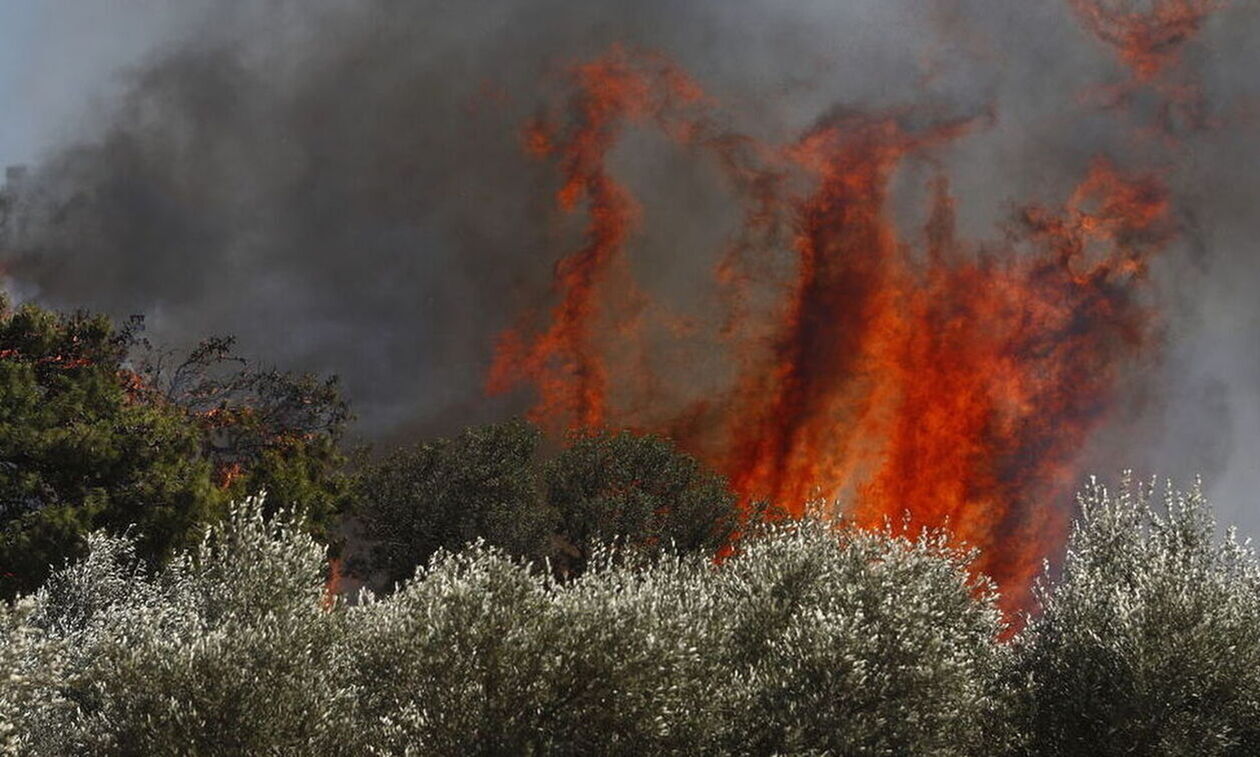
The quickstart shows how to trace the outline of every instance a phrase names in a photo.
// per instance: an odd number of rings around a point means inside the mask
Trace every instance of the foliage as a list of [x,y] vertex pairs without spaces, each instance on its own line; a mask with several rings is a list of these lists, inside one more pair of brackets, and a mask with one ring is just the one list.
[[[8,611],[1,650],[23,670],[45,670],[41,681],[0,680],[0,707],[12,749],[29,754],[105,753],[286,754],[604,754],[759,753],[981,754],[1002,656],[995,639],[1001,628],[988,586],[967,576],[965,555],[950,551],[938,534],[912,540],[809,521],[751,537],[722,567],[697,554],[642,561],[595,547],[585,574],[562,583],[480,543],[458,554],[442,551],[396,593],[350,605],[321,596],[322,551],[295,520],[263,518],[261,502],[241,505],[199,548],[152,575],[133,567],[126,538],[94,537],[88,559],[61,572],[18,610]],[[57,666],[37,664],[39,656],[60,656]]]
[[[688,532],[649,501],[682,501],[712,485],[690,508],[696,520],[715,514],[726,488],[659,441],[624,435],[582,436],[544,465],[537,464],[538,432],[514,422],[398,453],[373,471],[373,491],[399,508],[377,510],[380,528],[411,536],[397,544],[400,574],[421,543],[429,558],[391,594],[349,602],[326,594],[326,555],[301,511],[248,499],[162,567],[152,567],[142,530],[89,533],[83,558],[53,573],[37,592],[0,607],[0,753],[397,754],[460,753],[588,754],[1260,754],[1260,561],[1231,534],[1220,540],[1199,486],[1185,494],[1169,487],[1158,507],[1151,487],[1125,483],[1117,495],[1091,482],[1059,576],[1037,587],[1041,611],[1008,643],[991,582],[968,571],[975,555],[952,548],[945,533],[925,532],[912,539],[891,525],[872,533],[812,516],[751,529],[727,558],[715,564],[703,536],[664,550],[664,538]],[[530,561],[568,531],[582,547],[582,570],[571,575],[537,570]],[[106,324],[82,322],[71,345],[108,345]],[[28,372],[53,369],[38,361],[9,360]],[[74,388],[59,366],[47,385]]]
[[1126,480],[1117,495],[1093,481],[1080,498],[1082,513],[1069,542],[1063,573],[1056,585],[1041,586],[1042,615],[1031,623],[1019,643],[1016,676],[1023,689],[1023,729],[1028,733],[1027,754],[1260,755],[1260,565],[1251,549],[1230,534],[1220,541],[1198,484],[1187,494],[1167,488],[1161,509],[1151,505],[1152,490]]
[[280,508],[303,507],[311,525],[325,529],[347,502],[349,479],[341,472],[345,461],[337,445],[351,416],[336,377],[323,378],[259,367],[235,353],[234,337],[211,337],[201,342],[189,354],[155,350],[147,340],[136,340],[138,372],[158,399],[185,409],[202,429],[202,454],[212,463],[218,483],[235,497],[266,489],[270,506]]
[[[180,555],[156,575],[149,576],[136,564],[129,539],[95,535],[86,561],[55,574],[34,599],[25,624],[61,645],[60,676],[43,696],[51,704],[17,711],[14,746],[22,754],[170,754],[343,753],[341,713],[348,712],[353,691],[331,679],[338,672],[317,655],[329,649],[343,615],[323,611],[324,549],[303,532],[305,525],[283,517],[265,522],[260,501],[252,501],[235,510],[192,551]],[[0,703],[6,703],[11,693],[5,688]]]
[[212,483],[210,465],[199,457],[200,434],[180,408],[142,401],[125,374],[126,332],[117,332],[106,318],[77,314],[62,317],[30,305],[12,311],[0,300],[0,567],[0,596],[36,588],[50,566],[81,552],[83,534],[98,528],[121,530],[134,525],[139,535],[137,545],[145,555],[160,559],[185,541],[196,525],[216,517],[224,502]]
[[360,475],[355,515],[364,537],[375,546],[370,567],[382,572],[390,585],[407,578],[438,549],[456,550],[477,538],[510,554],[539,562],[547,559],[563,574],[579,572],[594,544],[615,542],[655,556],[670,551],[713,553],[730,539],[736,524],[735,499],[721,477],[708,472],[664,438],[628,433],[599,432],[571,436],[566,447],[547,461],[539,463],[540,432],[521,420],[469,429],[460,435],[398,450]]
[[872,533],[843,527],[838,534],[808,523],[770,530],[771,536],[743,541],[740,556],[716,574],[724,599],[720,612],[727,626],[722,652],[730,678],[720,695],[734,700],[727,706],[742,716],[726,719],[718,752],[762,754],[851,754],[918,755],[993,754],[1004,735],[994,726],[1006,700],[997,684],[1005,658],[997,642],[1002,623],[991,581],[970,577],[966,568],[974,555],[952,549],[944,532],[924,532],[915,540],[893,535],[891,526]]
[[[326,528],[345,494],[336,442],[346,415],[334,386],[306,377],[239,369],[212,380],[205,371],[221,353],[198,351],[183,365],[180,380],[160,389],[161,372],[133,358],[143,345],[137,320],[118,329],[108,318],[81,313],[59,314],[28,304],[15,310],[0,296],[0,567],[0,598],[37,588],[50,569],[83,552],[85,534],[95,529],[134,529],[139,555],[155,565],[198,538],[202,526],[221,517],[228,502],[251,487],[270,490],[281,504],[303,503],[313,528]],[[235,481],[224,472],[240,471]]]
[[670,441],[657,436],[605,431],[572,436],[568,447],[546,465],[544,473],[547,502],[561,514],[561,536],[577,550],[577,567],[592,545],[620,539],[653,555],[669,551],[714,553],[728,542],[736,528],[736,500],[723,478],[702,468],[695,459],[678,451]]
[[381,462],[368,468],[359,478],[355,512],[361,532],[373,545],[372,567],[383,572],[390,585],[409,579],[420,565],[440,549],[456,550],[477,539],[516,555],[533,557],[545,554],[557,517],[541,502],[532,466],[541,434],[520,421],[469,429],[455,438],[437,440],[396,450]]

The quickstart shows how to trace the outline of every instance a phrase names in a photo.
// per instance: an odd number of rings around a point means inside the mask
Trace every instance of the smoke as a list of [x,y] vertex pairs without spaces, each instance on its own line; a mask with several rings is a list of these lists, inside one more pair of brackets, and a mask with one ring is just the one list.
[[[486,400],[481,391],[497,336],[523,310],[546,307],[552,265],[580,232],[552,207],[560,176],[522,149],[522,128],[554,94],[565,68],[620,43],[666,53],[722,102],[724,128],[787,143],[838,105],[877,111],[913,105],[960,118],[993,109],[994,123],[934,152],[957,200],[958,234],[966,239],[997,239],[1016,204],[1061,201],[1100,154],[1126,169],[1161,172],[1175,195],[1183,239],[1151,265],[1165,345],[1128,383],[1126,404],[1093,443],[1094,467],[1105,473],[1123,464],[1174,474],[1203,471],[1223,503],[1248,509],[1224,513],[1260,531],[1260,516],[1247,498],[1259,485],[1260,413],[1254,213],[1260,140],[1255,140],[1257,11],[1238,3],[1207,17],[1163,79],[1200,93],[1170,111],[1170,88],[1138,82],[1120,54],[1081,22],[1080,3],[995,0],[736,1],[720,3],[517,0],[473,2],[202,2],[163,27],[148,53],[115,78],[89,119],[35,167],[32,223],[2,261],[14,289],[50,304],[147,315],[154,339],[181,344],[215,332],[237,334],[244,350],[287,368],[340,374],[368,438],[395,439],[497,418],[528,404],[527,393]],[[712,266],[740,220],[709,168],[673,160],[668,147],[646,137],[627,139],[611,160],[644,205],[644,231],[630,240],[630,257],[644,285],[669,302],[702,314],[711,300],[691,283]],[[905,227],[912,229],[925,169],[908,166],[892,186]]]

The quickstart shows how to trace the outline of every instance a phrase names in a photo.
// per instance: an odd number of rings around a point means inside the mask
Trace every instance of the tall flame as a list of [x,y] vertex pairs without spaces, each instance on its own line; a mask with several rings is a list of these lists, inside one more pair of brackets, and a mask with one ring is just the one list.
[[[937,171],[922,245],[902,238],[890,215],[890,183],[906,159],[929,158],[933,150],[985,125],[987,115],[911,128],[921,113],[843,114],[830,117],[791,145],[771,146],[717,129],[711,102],[689,78],[660,58],[618,49],[573,71],[574,92],[562,114],[529,126],[526,147],[558,162],[564,181],[557,200],[561,211],[587,213],[585,243],[556,266],[554,285],[558,301],[546,326],[531,333],[527,321],[502,337],[486,387],[496,393],[524,380],[539,389],[532,416],[554,426],[624,425],[665,432],[724,472],[745,499],[769,499],[798,516],[810,500],[842,498],[859,524],[947,525],[960,540],[981,550],[979,567],[1001,585],[1008,608],[1024,607],[1036,568],[1063,542],[1066,499],[1077,480],[1076,454],[1107,412],[1127,363],[1150,342],[1150,315],[1139,302],[1147,259],[1171,240],[1169,198],[1157,176],[1130,176],[1099,158],[1070,197],[1058,206],[1022,208],[1002,248],[979,248],[956,239],[948,180]],[[744,223],[715,273],[732,309],[709,343],[725,351],[734,369],[731,383],[716,396],[644,411],[635,397],[654,384],[645,363],[617,362],[616,344],[643,324],[638,311],[661,312],[633,282],[623,262],[641,213],[629,190],[611,176],[606,160],[627,124],[656,125],[690,152],[714,159],[746,202]],[[772,228],[788,227],[793,266],[779,267],[779,300],[766,306],[747,292],[775,269]],[[569,115],[567,130],[554,126]]]
[[[554,285],[560,296],[547,329],[527,341],[517,329],[503,334],[486,386],[491,393],[502,392],[523,377],[538,385],[540,400],[531,417],[538,421],[569,416],[579,426],[599,426],[607,421],[608,370],[595,345],[595,332],[601,312],[601,298],[618,290],[624,302],[635,298],[637,290],[622,264],[623,246],[639,219],[639,206],[628,190],[607,171],[606,159],[626,123],[653,119],[664,126],[686,131],[686,123],[669,121],[678,110],[704,99],[700,89],[667,61],[654,56],[634,57],[617,48],[609,56],[578,66],[573,73],[579,91],[572,101],[578,124],[569,134],[558,137],[549,122],[530,123],[524,134],[526,149],[537,157],[556,156],[565,181],[557,194],[558,206],[572,212],[583,199],[589,204],[585,245],[556,264]],[[610,315],[624,314],[624,309],[608,308]],[[612,324],[626,329],[625,319]]]

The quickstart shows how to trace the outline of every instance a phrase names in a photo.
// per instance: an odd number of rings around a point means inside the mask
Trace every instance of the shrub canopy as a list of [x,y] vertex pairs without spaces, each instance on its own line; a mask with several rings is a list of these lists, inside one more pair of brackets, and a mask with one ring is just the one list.
[[1260,755],[1260,566],[1252,550],[1229,533],[1221,540],[1199,485],[1186,494],[1169,486],[1158,501],[1151,488],[1126,480],[1117,494],[1092,481],[1080,497],[1081,515],[1070,538],[1061,578],[1040,588],[1042,610],[1017,641],[1015,677],[1023,691],[1020,729],[1027,734],[1027,754]]
[[624,550],[651,555],[694,552],[713,554],[730,540],[737,524],[736,499],[724,481],[661,437],[608,430],[570,435],[565,446],[547,460],[540,459],[541,433],[529,423],[513,422],[472,428],[453,438],[439,439],[397,450],[361,473],[354,512],[363,537],[374,547],[367,569],[379,571],[388,586],[403,581],[440,549],[455,551],[477,538],[510,554],[539,563],[548,559],[556,573],[566,575],[580,573],[594,545],[617,542]]
[[968,576],[965,555],[952,551],[937,534],[914,540],[809,522],[770,529],[719,568],[699,555],[635,561],[596,546],[584,574],[562,583],[481,544],[457,554],[441,551],[395,594],[350,605],[323,596],[324,551],[296,520],[264,518],[261,502],[242,504],[197,547],[154,573],[137,566],[132,540],[97,534],[84,561],[56,573],[41,591],[4,612],[0,654],[18,675],[0,681],[0,717],[9,749],[25,754],[107,753],[284,754],[692,754],[696,753],[985,754],[1002,656],[996,641],[1001,626],[989,585]]

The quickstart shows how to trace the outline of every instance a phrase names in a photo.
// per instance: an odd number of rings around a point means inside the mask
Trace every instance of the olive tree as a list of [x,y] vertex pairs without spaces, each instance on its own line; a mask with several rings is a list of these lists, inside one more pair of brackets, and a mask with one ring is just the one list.
[[1199,484],[1186,493],[1168,487],[1161,498],[1153,498],[1153,488],[1126,479],[1115,494],[1093,480],[1079,498],[1081,513],[1070,538],[1060,579],[1039,589],[1043,614],[1033,619],[1018,642],[1017,679],[1024,688],[1022,728],[1028,733],[1027,754],[1250,755],[1260,753],[1260,565],[1251,549],[1231,532],[1220,538]]
[[8,714],[13,747],[20,754],[354,754],[349,725],[354,691],[339,683],[344,677],[331,650],[343,615],[324,611],[325,550],[306,533],[305,523],[283,516],[264,521],[261,501],[253,500],[233,508],[227,519],[210,530],[197,548],[183,553],[155,574],[148,574],[128,538],[93,534],[86,559],[55,573],[41,590],[25,601],[21,625],[10,624],[10,643],[26,644],[21,667],[31,670],[39,654],[52,660],[36,693],[20,682],[0,682],[0,714]]
[[996,703],[1000,623],[988,584],[966,572],[967,556],[950,549],[939,534],[912,540],[815,521],[779,526],[746,538],[742,550],[719,565],[700,554],[650,556],[595,547],[583,574],[562,581],[481,542],[457,553],[440,550],[393,594],[347,603],[324,596],[324,551],[295,519],[264,519],[261,502],[240,505],[194,549],[152,573],[141,567],[125,537],[93,536],[86,559],[57,573],[41,591],[3,612],[0,658],[18,674],[0,678],[0,743],[20,754],[658,754],[733,753],[989,754],[985,739]]

